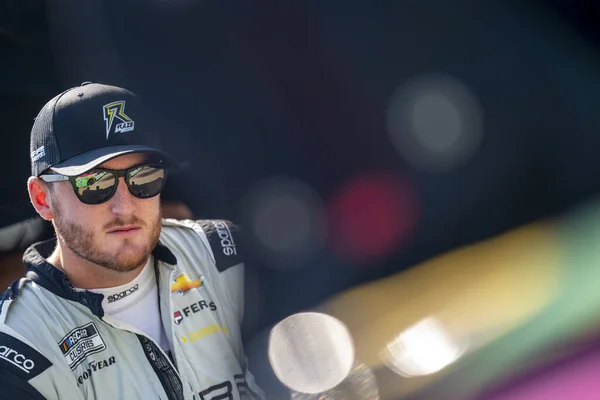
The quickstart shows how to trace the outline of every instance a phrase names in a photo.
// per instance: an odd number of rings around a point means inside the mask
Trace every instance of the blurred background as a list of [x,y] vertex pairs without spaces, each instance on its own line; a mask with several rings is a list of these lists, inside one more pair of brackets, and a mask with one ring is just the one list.
[[[0,5],[0,158],[3,162],[0,203],[0,282],[4,285],[23,273],[19,258],[30,243],[52,235],[52,229],[36,218],[25,191],[29,168],[29,133],[34,117],[46,101],[66,89],[88,80],[127,87],[141,96],[163,134],[165,149],[182,161],[183,171],[170,177],[164,196],[172,216],[231,219],[244,227],[248,268],[246,334],[250,366],[271,398],[358,399],[600,399],[600,326],[597,321],[600,309],[600,203],[596,200],[600,187],[600,113],[596,112],[600,90],[600,3],[589,0],[465,0],[281,2],[277,1],[133,0],[1,0]],[[283,321],[306,330],[307,335],[274,340]],[[324,316],[332,317],[342,325],[329,329]]]

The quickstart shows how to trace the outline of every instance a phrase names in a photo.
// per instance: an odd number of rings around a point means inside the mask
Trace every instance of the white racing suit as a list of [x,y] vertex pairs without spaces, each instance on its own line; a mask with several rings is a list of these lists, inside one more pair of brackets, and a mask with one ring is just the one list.
[[104,295],[72,288],[63,273],[45,260],[56,247],[55,240],[34,244],[25,253],[26,277],[12,284],[0,303],[0,399],[22,400],[33,399],[98,399],[115,400],[152,399],[179,400],[260,399],[264,397],[248,370],[242,344],[240,327],[243,316],[244,267],[239,247],[237,227],[228,221],[218,220],[188,221],[163,220],[160,242],[153,252],[162,322],[165,328],[171,353],[167,354],[148,336],[123,322],[112,319],[104,314],[101,304]]

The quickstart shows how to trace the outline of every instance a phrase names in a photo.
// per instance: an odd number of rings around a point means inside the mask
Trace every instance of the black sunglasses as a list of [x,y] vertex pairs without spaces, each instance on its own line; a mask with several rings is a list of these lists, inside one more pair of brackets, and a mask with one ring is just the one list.
[[44,174],[39,177],[46,182],[70,181],[77,197],[83,204],[94,205],[101,204],[108,201],[115,194],[118,184],[119,178],[123,177],[130,193],[137,198],[144,199],[151,198],[160,194],[164,186],[166,179],[166,170],[162,165],[154,164],[145,164],[132,167],[125,170],[115,170],[103,168],[96,168],[77,176],[67,176],[59,174]]

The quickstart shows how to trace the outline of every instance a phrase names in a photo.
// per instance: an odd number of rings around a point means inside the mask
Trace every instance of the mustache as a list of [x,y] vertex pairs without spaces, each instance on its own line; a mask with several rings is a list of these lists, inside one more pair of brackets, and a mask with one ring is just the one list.
[[130,225],[138,225],[142,227],[146,225],[144,221],[140,218],[136,216],[132,216],[127,218],[123,218],[119,217],[111,221],[104,226],[104,229],[107,230],[117,229],[123,226]]

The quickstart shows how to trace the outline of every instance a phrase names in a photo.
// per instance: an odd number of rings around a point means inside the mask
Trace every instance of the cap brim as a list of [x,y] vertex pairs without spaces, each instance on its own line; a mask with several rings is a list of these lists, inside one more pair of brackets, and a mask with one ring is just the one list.
[[143,145],[124,145],[120,146],[113,146],[96,149],[76,156],[57,164],[53,165],[50,169],[60,174],[67,176],[75,176],[86,172],[109,160],[123,155],[135,153],[143,153],[155,155],[162,160],[166,167],[175,168],[179,168],[177,161],[168,154],[151,147]]

